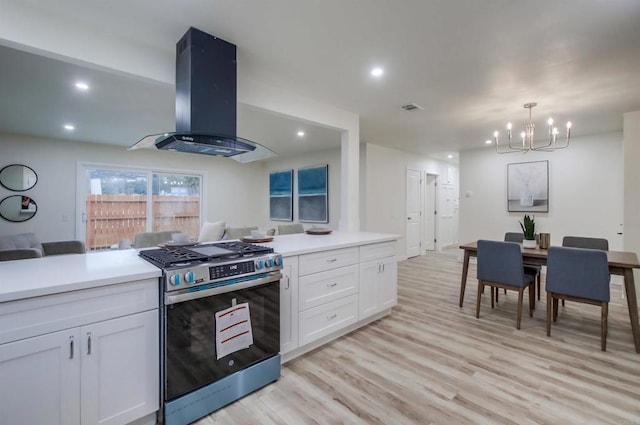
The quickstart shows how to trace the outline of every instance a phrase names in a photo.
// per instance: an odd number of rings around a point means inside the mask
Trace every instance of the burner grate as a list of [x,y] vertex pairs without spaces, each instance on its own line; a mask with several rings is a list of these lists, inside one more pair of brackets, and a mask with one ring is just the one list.
[[[190,249],[183,247],[163,248],[144,250],[140,251],[139,256],[159,267],[165,269],[175,265],[185,263],[189,264],[206,262],[218,259],[223,259],[246,257],[271,253],[274,251],[273,248],[236,241],[212,244],[200,245]],[[197,252],[193,249],[199,249],[204,252],[208,252],[206,248],[212,248],[211,252],[216,254],[210,255],[201,252]]]

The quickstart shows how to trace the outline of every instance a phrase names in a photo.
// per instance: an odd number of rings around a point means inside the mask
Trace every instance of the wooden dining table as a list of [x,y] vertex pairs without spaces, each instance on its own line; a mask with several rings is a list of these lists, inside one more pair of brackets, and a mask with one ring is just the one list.
[[[636,352],[640,354],[640,329],[638,309],[633,271],[636,268],[640,269],[640,263],[635,252],[613,251],[605,251],[607,255],[609,270],[610,274],[623,276],[627,302],[629,313],[633,337]],[[463,266],[461,280],[459,306],[462,307],[464,298],[470,257],[477,257],[477,241],[475,241],[458,246],[464,250]],[[522,248],[522,254],[523,262],[527,264],[542,265],[546,265],[547,261],[547,250],[538,248]]]

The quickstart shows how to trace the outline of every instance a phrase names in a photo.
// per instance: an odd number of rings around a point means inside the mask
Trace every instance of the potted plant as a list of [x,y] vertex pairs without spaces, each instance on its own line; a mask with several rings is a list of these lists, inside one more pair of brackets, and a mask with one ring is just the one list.
[[535,227],[534,217],[530,217],[525,214],[523,222],[519,222],[522,229],[524,237],[523,242],[523,248],[536,248]]

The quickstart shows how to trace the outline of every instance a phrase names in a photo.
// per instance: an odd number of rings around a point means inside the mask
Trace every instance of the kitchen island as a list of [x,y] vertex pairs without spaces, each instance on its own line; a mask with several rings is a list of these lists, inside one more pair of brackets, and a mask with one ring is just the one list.
[[[139,257],[134,249],[13,261],[0,263],[0,382],[0,410],[8,423],[89,424],[153,424],[159,405],[159,283],[160,270]],[[283,278],[281,282],[281,349],[284,362],[385,315],[396,302],[397,264],[395,253],[397,235],[360,232],[354,233],[335,232],[328,235],[299,234],[276,236],[272,242],[265,243],[284,257]]]

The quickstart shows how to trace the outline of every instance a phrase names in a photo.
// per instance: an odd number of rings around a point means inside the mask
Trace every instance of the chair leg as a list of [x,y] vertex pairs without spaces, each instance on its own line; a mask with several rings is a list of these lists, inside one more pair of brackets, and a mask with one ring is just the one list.
[[[492,291],[494,291],[491,293],[495,292],[495,301],[497,304],[498,300],[499,292],[499,288],[495,287],[496,288],[492,287]],[[494,307],[492,303],[492,308]]]
[[553,320],[554,322],[557,321],[558,311],[558,300],[557,298],[553,298]]
[[517,319],[516,328],[519,330],[521,326],[522,307],[523,303],[523,299],[524,287],[519,288],[518,302],[517,315]]
[[484,290],[484,286],[483,282],[479,280],[478,283],[477,303],[476,304],[476,318],[479,318],[480,305],[481,301],[481,297]]
[[537,277],[537,297],[538,301],[540,301],[541,283],[541,272],[538,272]]
[[533,315],[533,311],[535,308],[535,286],[532,282],[529,286],[529,316],[532,317]]
[[608,303],[603,301],[601,309],[601,350],[606,351],[607,334],[608,326]]
[[562,303],[563,308],[565,305],[565,301],[563,298]]
[[493,310],[494,306],[494,297],[497,297],[497,288],[491,287],[491,307]]
[[547,298],[546,320],[546,326],[547,336],[550,336],[552,311],[553,297],[551,293],[547,292],[546,296]]

